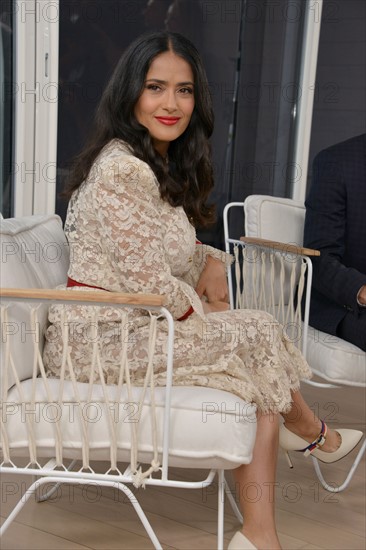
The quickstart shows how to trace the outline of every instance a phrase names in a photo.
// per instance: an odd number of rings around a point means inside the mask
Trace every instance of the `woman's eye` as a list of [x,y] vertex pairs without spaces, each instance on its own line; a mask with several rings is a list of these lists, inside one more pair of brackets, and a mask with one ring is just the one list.
[[191,88],[182,88],[181,90],[180,88],[180,93],[187,94],[193,94],[193,89]]
[[160,86],[159,86],[155,84],[149,84],[145,87],[149,90],[154,91],[159,91],[161,89]]

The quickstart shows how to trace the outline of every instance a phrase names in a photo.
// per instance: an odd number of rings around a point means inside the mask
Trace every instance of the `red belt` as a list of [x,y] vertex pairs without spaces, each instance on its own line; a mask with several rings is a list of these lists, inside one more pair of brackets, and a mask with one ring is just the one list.
[[106,291],[106,289],[99,287],[82,283],[79,282],[74,280],[69,277],[68,278],[66,287],[85,287],[98,289]]
[[[67,287],[85,287],[98,289],[106,291],[107,290],[100,287],[99,287],[82,283],[79,282],[74,280],[69,277],[68,278],[67,283]],[[177,321],[182,321],[188,318],[194,311],[192,307],[192,305],[187,312],[181,317]]]

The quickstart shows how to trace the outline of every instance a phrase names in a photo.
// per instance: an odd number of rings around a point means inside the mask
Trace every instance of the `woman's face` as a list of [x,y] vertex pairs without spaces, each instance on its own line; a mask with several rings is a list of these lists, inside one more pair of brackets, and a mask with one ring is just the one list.
[[183,134],[189,124],[195,104],[194,97],[194,85],[192,69],[186,61],[172,52],[168,51],[157,56],[152,62],[146,77],[143,91],[135,106],[134,113],[138,122],[147,128],[152,138],[153,144],[158,153],[164,157],[166,156],[170,142],[176,139]]

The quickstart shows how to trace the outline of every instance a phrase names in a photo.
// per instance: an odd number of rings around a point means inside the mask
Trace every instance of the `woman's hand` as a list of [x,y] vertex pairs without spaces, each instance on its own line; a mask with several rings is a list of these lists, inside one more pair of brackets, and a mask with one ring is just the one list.
[[209,303],[222,302],[228,302],[228,289],[225,265],[221,261],[208,255],[205,267],[202,272],[196,287],[196,291],[201,299],[204,295]]
[[202,302],[204,313],[206,314],[214,312],[219,312],[229,310],[229,305],[227,302],[217,301],[212,302],[208,302],[203,299]]

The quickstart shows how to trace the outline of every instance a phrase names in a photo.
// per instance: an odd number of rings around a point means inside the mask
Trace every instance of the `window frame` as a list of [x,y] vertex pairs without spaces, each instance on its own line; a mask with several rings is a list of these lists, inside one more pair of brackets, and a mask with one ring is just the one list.
[[[59,1],[55,0],[42,4],[39,0],[17,0],[14,7],[15,48],[14,71],[15,76],[14,119],[14,200],[13,213],[15,217],[38,214],[51,214],[55,212],[56,172],[58,62],[58,49]],[[56,93],[56,101],[49,94],[52,88]]]

